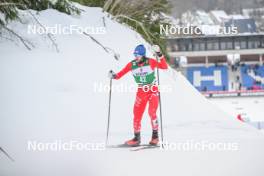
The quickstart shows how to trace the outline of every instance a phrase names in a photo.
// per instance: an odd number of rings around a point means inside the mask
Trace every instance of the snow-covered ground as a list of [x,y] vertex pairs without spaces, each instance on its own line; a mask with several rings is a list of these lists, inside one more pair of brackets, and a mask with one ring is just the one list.
[[264,97],[240,97],[236,98],[222,98],[210,99],[210,101],[216,105],[224,111],[230,114],[232,117],[236,118],[238,114],[240,114],[247,118],[250,118],[250,120],[255,121],[264,121],[264,113],[263,109],[264,105]]
[[[133,59],[132,53],[135,46],[142,43],[150,48],[148,44],[136,33],[127,27],[112,20],[98,8],[89,8],[80,6],[84,11],[80,17],[69,16],[53,10],[43,11],[36,15],[39,21],[44,25],[50,26],[58,24],[62,26],[68,26],[72,24],[83,26],[102,27],[105,19],[106,29],[106,34],[91,35],[106,46],[111,48],[120,55],[120,61],[115,60],[112,53],[107,53],[96,43],[87,36],[78,34],[68,35],[54,35],[60,51],[58,54],[52,47],[49,40],[44,36],[27,34],[27,25],[36,23],[28,13],[24,12],[24,23],[14,22],[8,26],[24,37],[30,39],[36,47],[32,52],[27,50],[18,42],[14,43],[4,39],[0,40],[0,85],[0,146],[4,149],[16,160],[11,163],[4,154],[0,152],[0,175],[8,176],[55,175],[91,175],[95,176],[104,175],[179,175],[209,175],[260,176],[264,174],[262,167],[264,140],[263,134],[251,127],[236,120],[213,104],[212,104],[195,90],[182,75],[170,69],[166,71],[161,71],[161,84],[168,87],[167,91],[162,92],[162,98],[164,134],[165,140],[173,144],[187,144],[185,148],[167,150],[155,149],[133,152],[128,149],[110,149],[95,151],[34,151],[28,150],[28,141],[36,141],[42,143],[53,142],[57,140],[65,142],[74,141],[85,143],[99,143],[104,142],[106,129],[108,98],[107,86],[110,82],[106,75],[110,69],[119,70],[129,61]],[[122,143],[132,136],[132,109],[136,92],[126,91],[126,87],[134,84],[132,76],[127,74],[123,79],[113,82],[113,86],[117,87],[112,94],[112,105],[109,143],[113,145]],[[230,150],[189,149],[187,145],[208,143],[212,145],[221,144],[233,145]],[[142,137],[143,143],[147,143],[151,133],[149,119],[145,112],[142,124]],[[106,87],[106,91],[101,91],[98,86]],[[152,56],[149,49],[147,55]]]

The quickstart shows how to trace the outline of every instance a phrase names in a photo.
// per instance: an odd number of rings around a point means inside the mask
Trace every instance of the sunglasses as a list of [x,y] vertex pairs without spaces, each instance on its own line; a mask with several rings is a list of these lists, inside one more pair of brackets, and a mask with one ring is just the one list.
[[136,53],[134,53],[134,56],[136,57],[140,57],[142,56]]

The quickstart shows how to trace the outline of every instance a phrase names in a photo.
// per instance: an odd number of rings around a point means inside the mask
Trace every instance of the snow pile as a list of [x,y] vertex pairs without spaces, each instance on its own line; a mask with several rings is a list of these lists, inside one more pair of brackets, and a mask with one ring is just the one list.
[[[15,159],[16,163],[10,163],[1,152],[0,159],[0,173],[4,175],[18,175],[22,176],[41,175],[134,175],[140,171],[144,174],[156,175],[176,173],[180,175],[212,175],[227,175],[232,170],[235,175],[262,175],[259,154],[263,147],[263,135],[253,128],[243,124],[234,119],[212,105],[192,87],[182,75],[172,70],[161,71],[161,85],[169,87],[167,92],[162,92],[163,119],[165,140],[172,142],[190,140],[234,141],[239,143],[240,150],[235,152],[184,152],[180,151],[166,152],[155,150],[147,152],[132,153],[127,150],[120,150],[110,149],[106,151],[52,151],[38,152],[28,151],[28,141],[49,142],[59,140],[66,141],[75,140],[85,142],[103,142],[105,138],[108,96],[107,87],[109,83],[107,73],[110,69],[119,70],[129,61],[133,59],[132,51],[136,45],[142,43],[150,47],[139,35],[127,27],[112,20],[98,8],[91,8],[79,6],[84,11],[80,17],[66,15],[53,10],[42,11],[36,16],[43,25],[52,26],[59,24],[63,27],[74,24],[83,27],[89,26],[94,28],[106,26],[106,34],[91,35],[106,47],[112,48],[108,54],[101,46],[89,37],[81,34],[63,35],[54,35],[60,52],[58,54],[45,35],[37,35],[27,34],[27,25],[36,23],[26,11],[23,24],[16,22],[9,25],[16,32],[33,42],[35,49],[28,52],[21,44],[2,40],[0,44],[1,59],[0,57],[1,82],[0,93],[0,111],[1,121],[0,146],[6,149]],[[127,91],[126,87],[134,84],[133,77],[128,75],[118,81],[114,81],[113,86],[121,86],[112,93],[112,105],[110,143],[114,144],[121,143],[132,135],[132,110],[135,96],[135,92]],[[147,113],[145,113],[142,124],[143,128],[143,144],[149,140],[151,130]],[[255,163],[244,167],[246,157],[254,159]],[[118,62],[113,56],[113,51],[121,56]],[[255,152],[245,153],[253,148]]]
[[185,12],[182,16],[182,22],[188,26],[190,25],[194,26],[207,25],[214,25],[214,23],[210,16],[209,15],[209,14],[204,11],[200,10],[195,10],[197,11],[189,11]]
[[229,15],[227,15],[225,11],[221,10],[214,10],[210,11],[210,13],[215,19],[218,25],[219,24],[223,24],[223,22],[228,21],[230,19]]

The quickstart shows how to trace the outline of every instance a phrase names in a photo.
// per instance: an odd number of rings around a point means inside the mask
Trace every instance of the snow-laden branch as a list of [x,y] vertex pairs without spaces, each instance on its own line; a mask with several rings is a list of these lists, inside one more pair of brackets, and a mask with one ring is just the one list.
[[18,34],[11,29],[0,23],[0,27],[1,25],[3,29],[4,29],[19,39],[28,50],[30,50],[35,47],[34,46],[31,42],[28,41]]
[[0,151],[3,153],[13,162],[15,161],[2,147],[0,147]]
[[23,4],[19,3],[10,3],[4,2],[6,3],[0,3],[0,6],[25,6]]
[[[55,48],[58,53],[59,51],[59,49],[57,43],[56,43],[54,38],[53,40],[53,36],[49,33],[47,33],[47,35],[52,44]],[[32,12],[29,10],[26,11],[33,17],[33,18],[41,27],[45,28],[36,17],[33,13],[32,15]]]
[[85,32],[83,32],[83,34],[91,38],[92,40],[93,41],[97,44],[102,47],[105,52],[110,54],[111,52],[113,54],[115,59],[118,60],[119,60],[120,56],[119,54],[112,49],[103,45],[103,44],[96,39],[92,36],[89,34]]
[[147,37],[150,43],[153,44],[153,41],[151,37],[150,36],[150,35],[155,38],[155,37],[148,32],[147,31],[142,22],[139,21],[127,16],[123,15],[118,15],[113,17],[117,19],[119,18],[123,18],[134,22],[138,25],[140,26],[144,33]]

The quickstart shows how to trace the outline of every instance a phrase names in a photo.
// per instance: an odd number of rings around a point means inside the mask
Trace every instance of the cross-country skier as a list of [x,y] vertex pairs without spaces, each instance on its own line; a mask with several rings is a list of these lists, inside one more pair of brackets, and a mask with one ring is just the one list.
[[153,132],[152,133],[152,138],[149,144],[152,145],[157,145],[159,141],[158,132],[158,122],[156,112],[158,107],[159,101],[159,92],[158,87],[156,83],[155,72],[155,68],[164,69],[168,68],[165,58],[162,54],[159,46],[155,44],[152,48],[155,52],[158,57],[158,61],[154,59],[146,57],[146,49],[143,45],[139,45],[135,48],[134,53],[135,59],[128,63],[119,73],[114,73],[111,69],[108,76],[112,79],[119,79],[127,73],[131,71],[135,80],[138,85],[137,93],[133,111],[134,115],[133,123],[134,131],[134,138],[125,142],[125,145],[132,146],[139,146],[141,139],[140,135],[141,127],[141,121],[144,111],[146,107],[147,103],[149,103],[148,112],[151,119],[151,124]]

